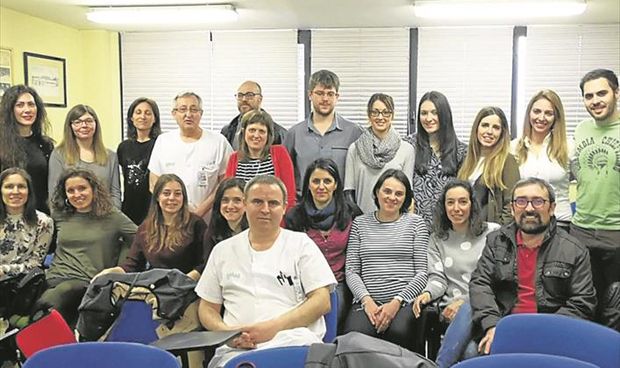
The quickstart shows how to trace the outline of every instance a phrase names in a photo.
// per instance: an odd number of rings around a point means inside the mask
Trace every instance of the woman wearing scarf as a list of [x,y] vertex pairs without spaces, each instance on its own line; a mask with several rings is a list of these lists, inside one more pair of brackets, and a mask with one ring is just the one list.
[[346,251],[351,225],[354,217],[361,214],[358,207],[344,198],[342,182],[335,162],[331,159],[319,158],[312,163],[306,170],[303,182],[303,188],[301,201],[287,213],[285,220],[286,228],[296,231],[305,232],[315,242],[326,258],[338,283],[336,290],[339,299],[338,308],[338,321],[339,331],[344,325],[344,319],[347,315],[352,300],[352,296],[345,282],[345,269]]
[[371,213],[377,209],[372,196],[374,186],[380,175],[388,169],[395,169],[403,171],[411,183],[415,159],[415,150],[411,144],[402,140],[398,134],[392,127],[392,121],[394,114],[394,105],[392,97],[381,93],[376,93],[370,97],[367,110],[370,126],[362,134],[349,148],[346,161],[345,180],[344,189],[349,197],[357,204],[364,213]]

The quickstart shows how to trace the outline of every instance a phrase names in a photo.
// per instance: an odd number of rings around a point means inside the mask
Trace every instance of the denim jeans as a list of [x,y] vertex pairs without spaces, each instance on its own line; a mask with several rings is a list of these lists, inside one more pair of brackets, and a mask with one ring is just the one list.
[[446,331],[440,348],[438,354],[436,362],[439,368],[447,368],[457,363],[458,361],[474,357],[478,355],[477,346],[473,339],[472,333],[473,325],[471,309],[469,302],[461,305],[454,319],[449,325]]

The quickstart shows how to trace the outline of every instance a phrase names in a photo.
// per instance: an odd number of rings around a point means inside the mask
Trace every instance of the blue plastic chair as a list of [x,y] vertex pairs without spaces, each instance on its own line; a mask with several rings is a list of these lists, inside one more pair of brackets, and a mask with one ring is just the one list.
[[283,347],[249,351],[237,356],[230,360],[225,364],[224,368],[230,368],[245,367],[244,364],[252,365],[257,368],[303,368],[304,366],[309,347],[307,346],[296,346],[292,347]]
[[330,312],[324,315],[325,322],[326,328],[326,332],[323,338],[323,342],[328,343],[333,342],[337,335],[337,327],[338,316],[337,314],[339,305],[338,294],[334,291],[330,293],[330,298],[331,308]]
[[553,314],[540,314],[515,314],[504,317],[497,324],[493,343],[491,349],[491,355],[511,353],[536,353],[563,356],[591,363],[601,368],[620,368],[620,333],[611,329],[589,321]]
[[143,301],[135,300],[126,300],[123,304],[119,315],[113,325],[105,341],[120,342],[132,342],[145,344],[149,344],[157,340],[158,337],[155,331],[160,323],[152,319],[152,309],[150,305]]
[[536,368],[540,367],[549,368],[597,368],[596,365],[582,361],[570,358],[558,356],[542,354],[500,354],[498,355],[490,355],[468,359],[453,366],[453,368],[495,368],[499,367],[504,368]]
[[163,350],[154,347],[141,344],[113,342],[87,342],[72,344],[62,345],[39,351],[26,361],[23,368],[75,368],[79,367],[98,368],[150,368],[154,367],[163,368],[179,368],[180,366],[176,358],[171,354]]

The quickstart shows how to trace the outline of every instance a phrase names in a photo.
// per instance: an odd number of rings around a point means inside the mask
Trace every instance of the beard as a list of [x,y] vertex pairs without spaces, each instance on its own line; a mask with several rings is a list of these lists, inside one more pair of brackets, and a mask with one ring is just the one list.
[[[524,233],[533,235],[538,234],[545,232],[548,227],[549,223],[543,223],[543,222],[540,216],[537,212],[524,212],[520,217],[518,222],[518,226],[520,230]],[[536,218],[536,222],[526,222],[526,216],[532,216]]]

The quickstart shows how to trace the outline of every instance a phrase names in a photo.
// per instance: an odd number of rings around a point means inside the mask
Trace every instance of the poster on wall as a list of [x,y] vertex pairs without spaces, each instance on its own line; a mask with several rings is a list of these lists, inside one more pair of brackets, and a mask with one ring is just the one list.
[[26,52],[24,52],[24,68],[26,85],[34,88],[44,101],[45,106],[58,107],[67,107],[66,81],[66,64],[65,59],[57,57],[50,56]]
[[0,97],[2,97],[5,91],[10,88],[13,83],[12,76],[12,50],[8,48],[0,47]]

